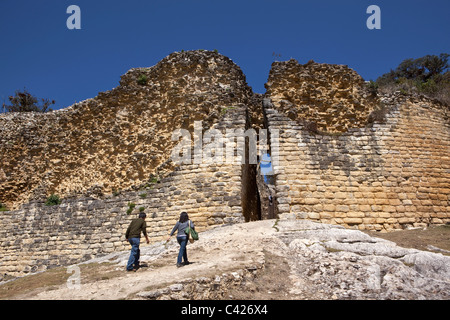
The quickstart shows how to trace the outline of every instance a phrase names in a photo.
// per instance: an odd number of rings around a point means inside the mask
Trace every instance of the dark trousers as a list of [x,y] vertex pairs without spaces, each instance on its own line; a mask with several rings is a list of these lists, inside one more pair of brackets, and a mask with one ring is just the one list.
[[181,264],[183,257],[184,262],[188,262],[187,253],[187,249],[186,247],[188,239],[187,237],[177,237],[177,240],[180,245],[180,248],[177,260],[177,264]]
[[130,237],[129,242],[132,246],[129,259],[127,265],[127,270],[133,270],[133,266],[138,269],[139,265],[140,251],[139,247],[140,243],[140,238],[131,238]]

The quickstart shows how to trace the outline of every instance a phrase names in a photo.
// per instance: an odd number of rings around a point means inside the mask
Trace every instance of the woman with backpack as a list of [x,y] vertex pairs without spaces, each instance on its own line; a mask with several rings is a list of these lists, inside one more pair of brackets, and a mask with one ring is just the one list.
[[[188,214],[186,212],[182,212],[180,215],[179,221],[177,221],[170,234],[167,240],[168,242],[176,230],[177,232],[177,240],[180,245],[180,248],[177,260],[177,267],[180,267],[184,265],[188,265],[189,263],[187,255],[187,251],[186,247],[189,237],[189,236],[185,231],[187,227],[189,227],[195,230],[195,227],[193,222],[189,220]],[[182,265],[182,258],[185,261]]]

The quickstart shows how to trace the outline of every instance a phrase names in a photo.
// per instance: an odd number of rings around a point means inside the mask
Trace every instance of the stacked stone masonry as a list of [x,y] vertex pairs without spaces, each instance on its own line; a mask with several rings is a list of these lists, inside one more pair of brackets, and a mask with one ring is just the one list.
[[398,92],[390,96],[375,95],[368,90],[362,77],[346,66],[315,63],[311,61],[303,65],[292,59],[285,62],[276,62],[272,66],[266,88],[264,111],[268,128],[279,135],[272,134],[272,156],[277,158],[275,187],[280,215],[312,219],[361,229],[380,230],[400,229],[409,226],[424,226],[431,223],[447,223],[450,219],[450,128],[448,106],[421,96],[404,96]]
[[[230,223],[239,223],[245,221],[241,196],[243,167],[239,161],[234,164],[181,164],[176,170],[160,181],[148,185],[140,190],[109,194],[99,198],[87,197],[66,199],[58,206],[46,206],[43,201],[34,201],[22,206],[20,210],[3,212],[0,216],[0,274],[6,274],[10,276],[19,276],[27,273],[40,271],[57,266],[74,264],[116,251],[127,250],[130,246],[125,240],[125,232],[132,219],[137,217],[142,206],[147,216],[147,232],[152,243],[165,240],[178,219],[182,211],[186,211],[195,223],[197,231],[201,232],[212,226]],[[212,128],[246,129],[246,108],[237,106]],[[128,215],[129,203],[135,204],[134,211]]]
[[326,223],[339,224],[349,227],[372,230],[385,230],[400,229],[410,226],[425,226],[431,223],[446,223],[450,221],[450,134],[447,111],[444,106],[437,106],[424,99],[400,99],[398,95],[386,101],[394,101],[384,123],[378,123],[362,128],[352,129],[343,134],[312,133],[303,125],[291,120],[285,115],[277,111],[273,104],[267,104],[266,112],[270,129],[279,131],[280,136],[278,154],[271,155],[278,158],[278,164],[275,168],[278,209],[281,217],[291,217],[313,219]]

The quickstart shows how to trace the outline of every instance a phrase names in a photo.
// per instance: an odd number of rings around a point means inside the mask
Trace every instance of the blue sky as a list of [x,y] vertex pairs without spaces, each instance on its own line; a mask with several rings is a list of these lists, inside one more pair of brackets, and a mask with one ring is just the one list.
[[[169,54],[175,51],[199,49],[216,50],[230,58],[241,67],[254,91],[264,93],[264,84],[267,80],[274,53],[281,55],[277,60],[297,59],[302,64],[312,59],[322,63],[347,64],[367,80],[374,79],[394,68],[405,58],[416,58],[429,54],[450,53],[450,0],[369,0],[308,0],[238,0],[217,1],[213,0],[148,1],[50,0],[29,1],[17,0],[0,0],[0,104],[17,90],[26,87],[34,96],[56,100],[55,109],[66,107],[77,101],[95,97],[99,92],[109,90],[117,86],[121,75],[131,68],[152,66]],[[66,28],[67,7],[74,4],[81,8],[81,30],[70,30]],[[381,30],[370,30],[366,27],[367,7],[374,4],[381,8]]]

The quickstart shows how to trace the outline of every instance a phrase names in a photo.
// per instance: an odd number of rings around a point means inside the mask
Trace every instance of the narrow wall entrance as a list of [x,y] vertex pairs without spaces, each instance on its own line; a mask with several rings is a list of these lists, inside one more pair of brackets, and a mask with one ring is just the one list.
[[270,143],[270,134],[267,129],[267,121],[264,109],[264,99],[260,94],[257,112],[253,112],[253,118],[247,114],[247,122],[246,129],[252,127],[252,122],[258,122],[258,127],[262,127],[266,132],[263,137],[258,136],[258,142],[266,141],[268,149],[265,154],[259,155],[257,160],[257,164],[248,164],[249,146],[249,142],[246,138],[245,146],[246,158],[246,164],[242,166],[242,194],[241,192],[243,214],[246,222],[251,221],[270,219],[275,219],[279,216],[276,204],[275,183],[275,178],[272,166],[270,153],[271,148]]
[[261,157],[258,168],[257,176],[256,176],[258,187],[258,191],[260,196],[261,202],[261,219],[276,219],[278,216],[278,212],[276,204],[275,185],[275,178],[272,166],[270,154],[268,153]]
[[242,190],[241,194],[243,214],[246,222],[253,221],[261,220],[262,217],[261,212],[261,206],[260,195],[258,191],[258,184],[256,178],[258,170],[257,169],[257,165],[249,164],[244,164],[242,170]]
[[276,219],[278,216],[276,201],[274,179],[273,171],[271,169],[270,160],[266,159],[271,156],[263,156],[258,165],[243,165],[242,186],[242,191],[241,195],[243,212],[246,222],[253,221],[271,219]]

